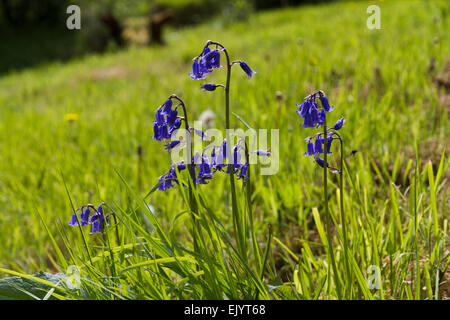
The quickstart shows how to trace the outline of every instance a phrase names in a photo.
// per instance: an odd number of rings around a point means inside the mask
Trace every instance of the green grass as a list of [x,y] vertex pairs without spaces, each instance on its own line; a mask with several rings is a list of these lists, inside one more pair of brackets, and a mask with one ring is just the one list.
[[[448,152],[443,150],[449,137],[448,110],[438,99],[444,93],[432,81],[449,56],[449,5],[444,1],[380,1],[382,30],[366,29],[366,2],[347,2],[266,12],[252,16],[247,22],[226,27],[213,23],[167,34],[167,47],[131,48],[120,52],[88,57],[65,64],[55,63],[3,76],[0,80],[0,263],[3,278],[11,270],[27,275],[38,271],[65,272],[68,265],[82,266],[83,290],[54,291],[61,298],[131,299],[220,299],[224,298],[295,299],[336,299],[336,277],[344,283],[344,299],[442,299],[449,262],[448,199]],[[202,244],[194,253],[187,191],[182,188],[152,193],[144,202],[143,198],[169,168],[169,157],[160,143],[151,139],[155,109],[173,92],[185,99],[191,119],[197,119],[202,111],[210,108],[217,114],[216,127],[225,128],[224,95],[200,91],[200,82],[189,79],[190,63],[208,39],[219,41],[227,47],[232,59],[244,59],[259,73],[250,81],[237,69],[232,73],[231,110],[254,128],[274,129],[278,110],[276,91],[283,93],[280,126],[280,169],[275,176],[260,176],[257,167],[252,168],[252,229],[244,235],[249,254],[244,257],[236,246],[227,177],[218,175],[206,186],[197,189],[199,222],[202,234],[193,235]],[[322,171],[307,157],[302,157],[305,147],[304,138],[312,134],[311,130],[301,128],[295,105],[310,93],[323,89],[336,109],[330,115],[330,124],[345,115],[346,123],[341,133],[345,142],[345,221],[340,221],[338,177],[331,175],[328,182],[330,214],[333,221],[332,246],[336,258],[337,274],[328,273],[326,224],[322,199]],[[107,239],[83,230],[91,259],[91,265],[79,229],[66,226],[73,209],[87,203],[99,204],[103,201],[111,206],[119,217],[120,244],[116,241],[114,227],[108,228]],[[369,289],[366,284],[368,267],[372,265],[381,268],[381,289]],[[344,223],[347,227],[349,258],[352,280],[347,282],[341,227]],[[239,180],[237,185],[239,208],[245,213],[246,200]],[[210,74],[207,81],[225,83],[225,72]],[[65,113],[79,113],[79,120],[70,123],[64,120]],[[231,127],[246,127],[232,116]],[[336,145],[330,160],[339,161]],[[430,61],[435,61],[436,69],[429,71]],[[141,159],[136,152],[139,146],[144,150]],[[154,216],[147,208],[147,204],[154,206]],[[259,247],[252,246],[252,236]]]

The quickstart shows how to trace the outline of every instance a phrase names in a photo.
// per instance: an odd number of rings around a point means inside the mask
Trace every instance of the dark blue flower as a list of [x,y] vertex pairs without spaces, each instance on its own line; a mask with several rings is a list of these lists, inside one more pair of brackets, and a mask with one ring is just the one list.
[[170,99],[167,99],[163,106],[163,112],[168,115],[171,110],[173,104],[172,99],[168,98]]
[[322,138],[316,138],[314,148],[316,154],[318,153],[322,153],[324,152],[323,145],[324,139]]
[[168,110],[170,111],[167,113],[167,124],[170,128],[174,126],[175,122],[177,119],[177,117],[178,113],[176,109],[172,110]]
[[309,139],[307,145],[307,152],[304,153],[304,156],[311,156],[316,154],[315,150],[314,145],[311,140],[312,139]]
[[200,87],[202,88],[200,89],[204,89],[206,91],[214,91],[218,86],[218,85],[210,83],[206,83]]
[[106,220],[103,213],[102,205],[99,205],[97,212],[95,212],[91,218],[90,222],[92,225],[92,229],[90,233],[91,234],[99,232],[103,232],[104,229],[108,222],[108,221],[107,217]]
[[251,69],[246,62],[242,61],[240,61],[240,66],[245,73],[247,74],[248,78],[250,78],[255,74],[257,73]]
[[323,108],[325,111],[326,112],[330,112],[335,109],[333,108],[335,107],[331,107],[329,103],[328,98],[324,95],[320,95],[320,97],[319,98],[322,104]]
[[190,73],[190,77],[194,80],[205,79],[206,77],[204,74],[204,72],[200,71],[200,65],[198,61],[196,59],[193,63],[192,68],[192,72]]
[[211,166],[214,170],[214,172],[219,171],[223,171],[223,167],[224,168],[227,166],[224,164],[223,153],[222,151],[216,154],[215,149],[214,148],[213,151],[211,153]]
[[215,69],[220,67],[220,53],[218,50],[214,49],[215,50],[211,50],[205,54],[204,52],[203,55],[200,61],[200,66],[202,71],[206,73],[208,73],[212,71],[212,69]]
[[160,126],[165,124],[166,123],[165,119],[164,114],[161,108],[159,108],[156,112],[155,118],[155,122]]
[[313,102],[311,106],[304,116],[304,119],[303,128],[313,127],[317,127],[316,126],[318,122],[318,111],[316,107],[314,106],[315,102]]
[[346,119],[342,118],[340,119],[334,124],[333,128],[334,130],[338,130],[342,128],[345,121],[345,120]]
[[[323,168],[325,164],[325,162],[322,158],[316,157],[314,157],[314,159],[318,165],[322,167]],[[329,167],[329,165],[327,162],[327,167]]]
[[[83,226],[89,224],[89,218],[90,212],[89,207],[86,207],[83,212],[83,209],[80,215],[80,222],[81,226]],[[77,219],[75,212],[72,216],[72,217],[68,224],[70,225],[68,226],[77,226],[79,225]]]
[[208,162],[208,158],[206,155],[202,155],[202,161],[200,165],[199,166],[199,170],[197,178],[197,183],[202,184],[206,184],[208,183],[207,180],[212,179],[213,174],[211,170],[210,164]]
[[157,189],[161,191],[165,191],[170,188],[175,188],[175,183],[178,184],[177,173],[175,167],[175,165],[179,172],[185,169],[186,169],[186,165],[182,162],[178,164],[172,164],[170,169],[169,169],[168,173],[160,177],[158,183],[161,183],[160,184]]
[[160,141],[162,140],[162,138],[160,132],[160,128],[156,122],[153,122],[153,126],[154,132],[153,139]]
[[165,145],[165,149],[167,150],[171,150],[181,143],[181,141],[177,140],[173,140],[175,141],[172,141],[169,143]]
[[245,183],[246,182],[248,177],[247,175],[248,167],[248,163],[247,163],[243,165],[242,166],[239,173],[238,178],[238,179],[242,179]]
[[258,156],[270,156],[271,154],[271,152],[267,150],[257,150],[256,153]]
[[160,133],[159,133],[161,138],[165,140],[165,139],[169,139],[171,136],[169,132],[168,126],[166,125],[164,125],[159,127],[160,131]]
[[[233,150],[232,159],[232,168],[233,172],[231,173],[235,174],[237,173],[241,166],[241,155],[239,151],[239,147],[240,146],[236,145]],[[229,168],[228,166],[227,169],[227,173],[230,173]]]
[[328,154],[332,154],[332,152],[330,150],[333,139],[334,141],[333,137],[327,137],[327,152]]
[[225,159],[227,158],[227,147],[225,139],[222,144],[222,158]]
[[310,99],[306,99],[302,104],[297,104],[298,108],[297,112],[300,116],[305,117],[305,116],[309,111],[309,110],[312,106],[312,101]]

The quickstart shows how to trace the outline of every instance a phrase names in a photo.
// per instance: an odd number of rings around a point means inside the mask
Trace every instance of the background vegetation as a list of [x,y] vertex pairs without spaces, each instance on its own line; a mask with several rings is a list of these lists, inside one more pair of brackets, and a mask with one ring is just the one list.
[[[61,297],[84,298],[285,298],[337,298],[336,286],[327,278],[326,241],[322,229],[321,170],[308,158],[301,156],[305,150],[304,138],[311,133],[302,127],[294,105],[311,92],[323,89],[336,109],[331,116],[331,123],[344,115],[347,121],[342,132],[347,166],[344,198],[347,221],[340,221],[335,186],[338,181],[331,177],[330,202],[336,225],[348,225],[353,283],[347,283],[346,298],[442,299],[449,296],[448,167],[449,113],[449,7],[447,1],[378,1],[382,14],[382,30],[367,30],[366,25],[368,2],[363,1],[301,6],[252,14],[243,22],[224,23],[218,18],[193,27],[167,29],[166,46],[146,47],[133,46],[71,59],[64,63],[58,60],[2,75],[0,83],[0,266],[26,275],[40,271],[65,272],[68,265],[83,265],[89,260],[79,230],[67,226],[73,207],[106,201],[120,217],[120,243],[116,243],[110,227],[111,247],[105,246],[100,235],[85,235],[93,263],[82,270],[87,279],[81,291],[56,291]],[[254,235],[258,241],[262,262],[251,248],[246,262],[233,251],[233,235],[226,176],[218,176],[208,185],[200,188],[199,194],[207,203],[200,211],[206,230],[212,232],[202,252],[193,252],[190,220],[181,189],[153,193],[146,199],[155,216],[141,200],[169,168],[169,157],[160,143],[151,139],[155,110],[170,94],[176,93],[185,100],[192,118],[197,119],[203,110],[215,111],[217,128],[224,127],[223,95],[199,91],[201,82],[189,79],[191,60],[209,38],[223,43],[234,58],[246,60],[258,73],[251,81],[238,71],[232,74],[231,109],[254,128],[273,129],[280,114],[280,169],[275,176],[259,176],[257,167],[253,171],[253,211]],[[381,289],[369,290],[363,281],[370,264],[381,267]],[[337,255],[340,277],[344,279],[344,262],[339,232],[333,232],[333,241]],[[13,54],[31,56],[30,43],[18,36]],[[224,72],[210,76],[211,81],[224,82]],[[69,45],[75,31],[64,31],[68,36],[62,47]],[[245,128],[238,119],[233,118],[232,126]],[[65,120],[66,114],[76,114],[76,121]],[[37,45],[36,53],[45,50],[45,46]],[[162,230],[152,231],[158,223]]]

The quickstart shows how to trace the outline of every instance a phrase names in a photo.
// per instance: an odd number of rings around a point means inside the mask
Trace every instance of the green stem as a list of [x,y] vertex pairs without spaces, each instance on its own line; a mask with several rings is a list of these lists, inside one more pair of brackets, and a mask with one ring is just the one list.
[[232,211],[233,219],[236,235],[236,239],[238,247],[242,257],[246,258],[246,254],[245,245],[242,238],[242,231],[239,214],[237,203],[236,190],[233,171],[233,167],[230,159],[232,154],[231,147],[231,138],[229,130],[230,128],[230,94],[231,72],[232,65],[227,51],[222,45],[218,44],[222,47],[227,61],[227,75],[225,91],[226,121],[226,148],[228,161],[228,165],[230,185],[232,200]]
[[331,219],[328,206],[327,180],[327,172],[328,168],[327,161],[327,131],[326,116],[323,121],[324,147],[324,166],[323,185],[325,212],[327,228],[327,233],[328,251],[330,260],[333,270],[335,282],[336,285],[338,298],[341,299],[341,291],[340,282],[337,271],[334,254],[332,246],[331,231]]
[[348,242],[346,222],[344,207],[344,200],[343,193],[344,195],[343,180],[343,160],[344,153],[343,146],[343,142],[340,136],[336,133],[340,142],[340,176],[340,205],[341,219],[343,236],[344,240],[343,241],[345,266],[347,275],[347,282],[348,280],[347,286],[350,286],[350,292],[352,291],[351,288],[353,282],[352,280],[352,276],[350,271],[348,253]]
[[198,224],[199,224],[195,216],[195,212],[197,212],[197,203],[193,193],[193,188],[197,187],[196,186],[195,169],[195,163],[193,166],[193,159],[192,155],[193,151],[192,136],[190,129],[186,107],[184,101],[176,95],[174,94],[170,97],[178,100],[183,110],[185,126],[186,131],[189,135],[187,161],[187,167],[191,181],[188,184],[189,203],[190,207],[191,215],[193,223],[193,235],[192,233],[194,244],[194,250],[197,251],[198,247],[196,235],[199,227]]

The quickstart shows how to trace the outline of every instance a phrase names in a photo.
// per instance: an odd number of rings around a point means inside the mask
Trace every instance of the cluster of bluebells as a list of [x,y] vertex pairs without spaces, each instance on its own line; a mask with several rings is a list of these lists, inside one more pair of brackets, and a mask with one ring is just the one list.
[[[246,150],[239,143],[232,148],[232,153],[228,163],[231,165],[226,165],[227,155],[227,146],[225,140],[221,146],[209,146],[203,150],[202,154],[197,153],[192,157],[191,162],[192,177],[195,184],[208,184],[217,171],[224,172],[228,174],[235,174],[240,179],[247,182],[248,176],[248,163],[244,160],[248,157],[242,157],[241,153]],[[228,55],[225,48],[217,42],[208,41],[202,51],[201,54],[193,59],[192,71],[189,75],[194,80],[202,80],[215,69],[221,68],[221,53],[225,53],[227,60],[227,68],[239,63],[241,68],[250,79],[255,73],[245,61],[235,61],[229,64]],[[174,188],[179,182],[176,173],[187,169],[186,163],[182,162],[177,164],[172,163],[171,167],[167,173],[159,178],[159,183],[158,190],[165,191],[170,188]],[[166,107],[167,101],[164,106],[160,107],[160,118],[155,120],[155,136],[162,140],[169,136],[170,131],[173,126],[167,125],[168,129],[160,133],[159,128],[164,126],[168,120],[162,116],[169,115],[170,108]],[[209,83],[205,83],[200,88],[206,91],[214,91],[219,87],[226,89],[225,85]],[[176,140],[166,145],[166,149],[172,149],[181,142]],[[204,140],[205,134],[201,130],[190,128],[192,130]],[[257,155],[270,155],[269,151],[256,151]]]
[[[157,109],[154,122],[153,123],[153,129],[154,133],[153,138],[159,141],[170,139],[171,136],[174,131],[180,128],[181,124],[181,120],[178,118],[178,114],[177,107],[172,108],[173,102],[170,97],[166,102]],[[168,146],[166,145],[167,148],[172,148],[177,145]]]
[[[194,80],[201,80],[206,79],[206,75],[210,73],[215,69],[222,67],[220,63],[221,53],[226,50],[222,47],[221,49],[218,44],[211,41],[208,41],[201,54],[193,59],[192,72],[188,75]],[[253,71],[247,63],[243,61],[235,61],[231,63],[231,66],[235,64],[239,64],[241,68],[246,74],[250,79],[257,72]],[[215,91],[217,87],[225,88],[225,86],[211,83],[206,83],[201,86],[201,88],[206,91]],[[215,48],[211,49],[209,45],[215,45]]]
[[[101,232],[103,232],[105,226],[109,225],[109,221],[108,216],[112,214],[112,212],[106,215],[103,212],[103,208],[101,203],[97,209],[92,205],[86,205],[79,208],[75,212],[68,223],[69,226],[79,226],[79,222],[81,226],[91,225],[92,227],[90,234]],[[81,212],[77,221],[77,212]],[[94,211],[91,216],[91,210]]]
[[[233,147],[230,161],[231,167],[225,164],[227,157],[227,151],[226,140],[220,146],[209,146],[203,150],[202,154],[197,153],[191,158],[197,173],[194,180],[195,184],[208,184],[216,172],[222,172],[228,174],[233,174],[237,176],[237,179],[242,179],[245,183],[248,178],[248,163],[243,155],[245,148],[238,144]],[[159,183],[158,190],[165,191],[170,188],[174,188],[179,182],[177,176],[177,170],[179,172],[186,169],[184,162],[176,164],[172,164],[167,174],[164,175],[159,178]],[[270,151],[259,150],[255,152],[258,156],[270,156]]]
[[[318,91],[308,96],[302,104],[297,104],[298,109],[296,113],[303,118],[303,128],[313,127],[318,128],[323,125],[326,119],[326,114],[334,110],[334,107],[330,106],[328,99],[322,91]],[[329,164],[327,163],[321,158],[317,156],[325,151],[326,147],[326,153],[331,154],[331,145],[336,133],[334,132],[342,128],[345,121],[342,117],[331,127],[327,131],[326,138],[323,133],[319,133],[311,137],[306,138],[307,146],[307,151],[303,154],[306,156],[314,156],[314,159],[317,164],[322,167],[326,167],[330,168]],[[322,108],[319,107],[317,100],[320,100]]]

